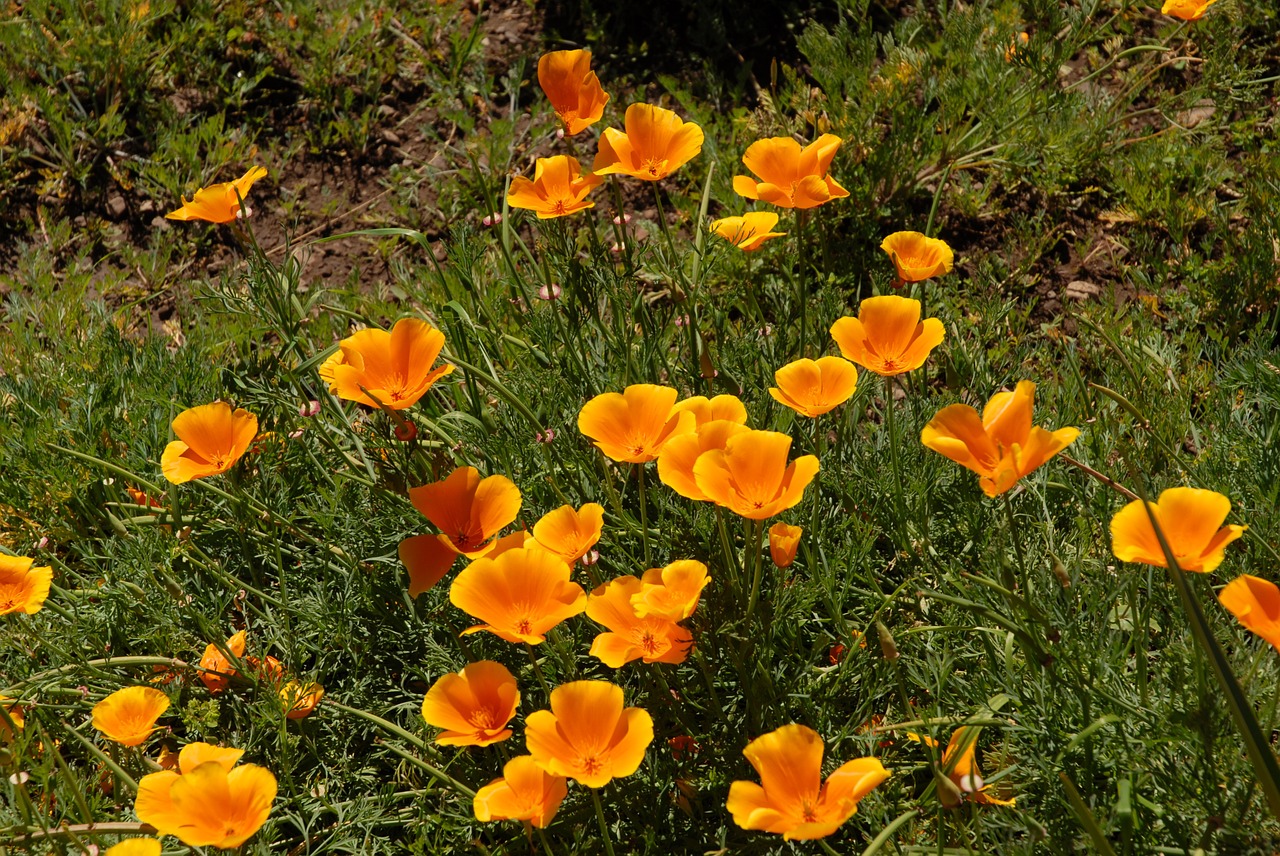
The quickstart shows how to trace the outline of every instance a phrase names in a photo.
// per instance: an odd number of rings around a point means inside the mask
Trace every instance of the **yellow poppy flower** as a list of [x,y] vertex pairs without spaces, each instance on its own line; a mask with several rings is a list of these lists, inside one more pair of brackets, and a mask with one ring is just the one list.
[[565,135],[570,136],[578,134],[603,117],[604,108],[610,97],[602,88],[595,72],[590,70],[592,52],[584,50],[564,50],[551,52],[540,57],[538,64],[538,81],[557,115],[565,127]]
[[34,558],[0,555],[0,614],[19,613],[33,614],[41,609],[50,592],[53,572],[50,566],[34,567]]
[[637,103],[629,106],[624,117],[625,133],[608,127],[601,137],[592,170],[596,175],[623,174],[647,181],[657,181],[671,174],[700,153],[704,138],[702,129],[695,123],[682,121],[673,111],[647,104]]
[[166,215],[167,219],[187,221],[194,220],[203,220],[215,223],[229,223],[241,216],[241,203],[247,196],[252,185],[267,175],[267,170],[260,166],[254,166],[238,179],[231,182],[220,183],[199,189],[191,200],[185,200],[181,208]]
[[767,240],[785,235],[787,233],[771,231],[778,224],[779,216],[771,212],[749,212],[741,216],[733,216],[714,220],[710,225],[710,231],[724,238],[743,251],[753,251],[759,249]]
[[157,729],[156,721],[170,705],[170,698],[164,693],[151,687],[133,686],[113,692],[93,707],[92,725],[107,738],[124,746],[139,746]]
[[923,365],[929,354],[945,337],[943,323],[934,317],[920,321],[921,304],[918,300],[891,295],[867,298],[860,303],[858,317],[843,317],[834,322],[829,331],[845,358],[875,373],[889,377],[912,371]]
[[847,197],[849,193],[828,174],[830,164],[842,142],[841,138],[831,134],[824,134],[802,149],[797,141],[789,137],[766,138],[753,143],[744,153],[743,162],[758,180],[745,176],[734,176],[733,190],[743,197],[762,201],[785,208],[806,209],[817,207],[833,199]]
[[[1226,546],[1241,537],[1248,527],[1241,525],[1223,525],[1231,507],[1230,499],[1215,491],[1184,487],[1176,487],[1162,491],[1156,503],[1149,503],[1151,514],[1156,520],[1177,563],[1184,571],[1208,573],[1216,569],[1224,560]],[[1112,551],[1121,561],[1167,567],[1167,561],[1149,517],[1140,500],[1135,500],[1124,507],[1111,519]]]
[[340,348],[327,358],[317,371],[335,396],[372,407],[383,407],[393,410],[407,409],[417,403],[436,381],[454,371],[454,365],[445,364],[432,368],[445,343],[445,335],[420,318],[402,318],[388,331],[372,328],[359,331],[338,343]]

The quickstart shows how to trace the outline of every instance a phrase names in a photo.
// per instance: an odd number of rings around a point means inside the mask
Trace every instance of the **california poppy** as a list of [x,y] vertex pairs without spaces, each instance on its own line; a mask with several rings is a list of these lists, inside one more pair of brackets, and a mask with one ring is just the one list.
[[170,699],[165,693],[150,687],[132,686],[115,691],[94,706],[92,716],[92,725],[108,739],[126,746],[139,746],[156,730],[156,721],[170,705]]
[[588,194],[603,181],[594,172],[582,175],[580,165],[576,159],[564,155],[547,158],[538,158],[535,165],[535,172],[533,180],[518,175],[512,179],[507,198],[508,207],[535,211],[539,219],[549,219],[564,216],[593,207],[595,203],[587,200]]
[[807,486],[819,471],[819,460],[813,455],[803,456],[787,464],[787,456],[792,442],[789,436],[777,432],[749,430],[727,438],[723,450],[712,449],[701,454],[694,465],[694,475],[697,486],[709,499],[743,517],[755,520],[762,520],[775,515],[799,503]]
[[1029,381],[1020,381],[1013,392],[999,392],[990,399],[980,418],[975,408],[962,404],[951,405],[940,410],[922,431],[921,440],[924,445],[980,475],[980,486],[987,497],[995,497],[1009,490],[1022,478],[1042,465],[1073,442],[1079,434],[1079,429],[1068,427],[1051,431],[1032,425],[1035,384]]
[[1185,21],[1198,21],[1217,0],[1165,0],[1160,12]]
[[710,231],[724,238],[743,251],[753,251],[759,249],[769,239],[783,236],[787,233],[771,231],[778,224],[779,216],[771,212],[748,212],[741,216],[732,216],[714,220],[710,225]]
[[648,712],[638,707],[624,708],[624,691],[612,683],[601,681],[576,681],[559,686],[550,694],[550,710],[536,711],[528,716],[525,729],[527,747],[538,765],[551,774],[569,777],[586,787],[599,788],[614,779],[634,774],[643,761],[646,749],[653,739],[653,722]]
[[33,567],[35,559],[27,557],[0,555],[0,615],[18,612],[32,614],[41,610],[50,592],[53,572],[51,566]]
[[[1215,491],[1186,487],[1175,487],[1163,491],[1156,502],[1148,505],[1179,567],[1188,572],[1212,572],[1223,562],[1225,547],[1242,536],[1247,527],[1235,524],[1223,525],[1231,507],[1230,499]],[[1167,568],[1166,557],[1141,500],[1135,500],[1119,511],[1111,520],[1112,548],[1117,559]]]
[[736,395],[722,394],[709,399],[704,396],[691,396],[678,402],[671,409],[676,413],[688,411],[695,415],[695,428],[700,428],[709,422],[725,420],[738,424],[746,424],[748,416],[745,406]]
[[768,390],[773,398],[803,416],[816,417],[826,413],[848,400],[856,391],[857,371],[854,365],[847,360],[832,356],[826,356],[815,360],[804,358],[790,363],[775,371],[775,382],[779,385]]
[[7,721],[4,716],[0,716],[0,741],[8,742],[13,739],[14,729],[21,730],[25,727],[25,718],[21,706],[15,703],[9,704],[14,700],[7,696],[0,695],[0,707],[8,716]]
[[923,365],[929,354],[945,337],[943,323],[934,317],[920,321],[921,305],[919,300],[891,295],[866,298],[860,303],[858,317],[843,317],[834,322],[829,331],[845,358],[877,374],[890,377],[911,371]]
[[373,328],[361,330],[340,341],[338,350],[328,357],[318,370],[320,376],[329,386],[331,393],[341,398],[369,406],[400,410],[408,408],[418,402],[434,383],[454,370],[454,365],[445,364],[432,368],[445,343],[445,336],[423,319],[403,318],[397,321],[390,332]]
[[801,527],[781,522],[772,525],[768,530],[770,555],[775,565],[780,568],[787,568],[793,563],[796,556],[800,539],[803,531]]
[[236,765],[244,750],[224,749],[201,743],[193,743],[183,748],[179,755],[179,772],[163,771],[148,774],[139,783],[134,809],[139,820],[156,828],[161,835],[173,835],[189,846],[198,847],[211,846],[226,849],[239,847],[266,822],[277,790],[276,778],[268,769],[252,764]]
[[592,52],[584,50],[564,50],[551,52],[540,57],[538,64],[538,81],[557,115],[565,127],[565,134],[569,136],[577,134],[602,118],[604,109],[610,97],[602,88],[595,72],[590,70]]
[[948,777],[965,796],[966,800],[981,804],[1013,806],[1016,801],[1015,797],[1006,800],[996,797],[982,779],[975,758],[975,751],[980,728],[971,726],[966,726],[956,730],[952,735],[941,759],[941,764]]
[[461,466],[443,480],[408,490],[411,503],[440,530],[442,534],[414,536],[400,543],[398,553],[410,576],[409,594],[413,597],[431,588],[446,574],[460,554],[472,558],[485,555],[494,545],[494,539],[500,530],[515,520],[522,503],[520,491],[510,479],[496,473],[482,479],[475,468]]
[[686,411],[677,411],[673,408],[678,394],[674,388],[649,384],[636,384],[627,387],[622,393],[608,392],[596,396],[586,403],[579,413],[578,426],[581,433],[593,440],[596,446],[608,457],[618,462],[645,463],[658,457],[665,443],[673,437],[693,431],[696,423],[694,415]]
[[226,223],[234,221],[241,216],[241,205],[253,184],[267,175],[267,170],[260,166],[254,166],[238,179],[231,182],[219,183],[198,190],[191,200],[185,200],[181,208],[166,215],[167,219],[187,221],[194,220],[203,220],[215,223]]
[[[200,670],[199,678],[210,692],[216,694],[227,688],[230,678],[236,675],[237,671],[225,654],[215,644],[209,643],[199,663]],[[246,641],[246,630],[241,630],[226,640],[224,647],[238,658],[244,657]]]
[[534,524],[532,534],[538,545],[559,556],[571,566],[589,552],[598,542],[602,533],[604,508],[597,503],[586,503],[577,511],[570,505],[564,505],[546,514]]
[[586,613],[589,618],[606,627],[609,631],[597,635],[589,652],[613,669],[639,658],[646,663],[658,662],[676,664],[684,662],[693,646],[693,639],[688,630],[658,612],[649,612],[643,617],[639,616],[632,600],[642,596],[643,582],[629,575],[617,578],[595,589],[587,600]]
[[258,432],[257,417],[243,409],[232,410],[227,402],[219,401],[187,409],[176,416],[172,423],[172,430],[178,438],[167,445],[162,455],[161,466],[164,475],[171,483],[178,484],[226,472],[244,455]]
[[510,642],[536,644],[544,642],[544,634],[563,620],[583,612],[586,606],[586,592],[577,584],[570,581],[571,568],[556,555],[535,547],[511,549],[496,558],[477,558],[459,574],[451,586],[450,601],[457,607],[483,623],[463,631],[464,635],[487,630]]
[[952,251],[945,241],[928,237],[921,233],[912,231],[900,231],[887,236],[879,247],[887,254],[894,265],[899,283],[920,281],[952,272],[954,256]]
[[304,683],[292,680],[284,684],[279,691],[279,696],[287,719],[296,720],[306,718],[312,714],[325,694],[324,688],[320,684],[313,682]]
[[567,793],[567,779],[547,772],[529,754],[512,758],[503,766],[503,776],[478,790],[473,801],[473,809],[476,819],[483,822],[495,820],[525,820],[540,830],[550,824]]
[[468,664],[461,672],[447,674],[438,679],[424,696],[421,712],[426,724],[445,729],[435,740],[442,745],[471,746],[487,746],[507,739],[513,733],[507,726],[516,714],[521,699],[515,677],[501,664],[495,661],[484,660]]
[[161,841],[156,837],[129,838],[116,844],[106,850],[104,856],[160,856],[162,849]]
[[1227,610],[1232,613],[1243,626],[1260,636],[1276,648],[1280,650],[1280,588],[1270,581],[1249,575],[1242,575],[1224,587],[1218,594],[1218,599]]
[[702,592],[711,581],[706,564],[696,560],[677,560],[662,568],[647,569],[641,579],[641,588],[631,594],[631,605],[639,617],[658,615],[676,623],[692,616],[699,603]]
[[734,176],[733,187],[735,192],[748,199],[759,200],[784,208],[810,209],[837,198],[848,197],[848,192],[828,174],[830,164],[842,142],[841,138],[831,134],[825,134],[803,148],[791,137],[777,137],[758,140],[747,149],[742,160],[757,179],[746,176]]
[[593,172],[598,175],[623,174],[644,180],[656,181],[666,177],[699,154],[704,140],[703,131],[696,123],[682,121],[674,111],[643,103],[629,105],[624,118],[625,133],[612,128],[605,129],[599,141],[599,148],[593,164]]
[[658,469],[659,479],[683,497],[698,501],[712,501],[698,486],[694,474],[694,467],[700,455],[712,450],[723,450],[729,438],[750,431],[745,425],[727,420],[716,420],[702,424],[695,432],[675,436],[665,444],[658,458]]
[[743,753],[762,779],[760,785],[745,780],[731,783],[727,804],[735,823],[742,828],[782,834],[786,840],[807,840],[825,838],[857,812],[857,803],[890,775],[878,759],[868,757],[851,760],[838,767],[824,783],[822,779],[823,742],[817,732],[803,725],[790,724],[750,741]]

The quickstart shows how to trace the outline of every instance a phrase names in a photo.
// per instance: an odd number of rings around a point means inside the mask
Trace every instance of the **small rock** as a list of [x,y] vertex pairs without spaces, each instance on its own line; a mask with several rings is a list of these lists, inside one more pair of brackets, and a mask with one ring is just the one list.
[[1191,109],[1179,113],[1177,118],[1180,124],[1188,128],[1193,128],[1213,117],[1216,112],[1216,106],[1212,99],[1199,99]]
[[139,203],[138,209],[140,213],[149,213],[155,210],[155,204],[153,200],[145,199]]
[[1082,280],[1077,280],[1069,283],[1066,287],[1064,293],[1064,297],[1074,300],[1082,301],[1098,295],[1101,290],[1098,285]]
[[400,145],[402,141],[400,136],[391,130],[386,130],[382,132],[383,141],[393,145]]
[[115,219],[120,219],[127,213],[128,207],[124,198],[120,195],[114,195],[108,198],[106,205],[109,216]]
[[162,231],[166,231],[171,229],[171,223],[163,216],[156,216],[151,221],[152,228]]

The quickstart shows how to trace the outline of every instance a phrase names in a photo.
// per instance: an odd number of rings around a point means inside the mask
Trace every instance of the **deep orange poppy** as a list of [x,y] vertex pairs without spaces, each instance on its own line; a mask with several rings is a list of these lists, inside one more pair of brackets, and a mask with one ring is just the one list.
[[755,739],[747,745],[744,754],[762,779],[760,785],[745,780],[731,783],[727,804],[735,823],[742,828],[782,834],[785,840],[807,840],[825,838],[857,812],[857,803],[890,775],[878,759],[868,757],[851,760],[838,767],[824,783],[822,777],[823,742],[817,732],[803,725],[790,724]]
[[584,611],[586,607],[586,592],[570,579],[571,568],[556,555],[536,547],[524,547],[506,551],[496,558],[479,558],[463,569],[451,585],[450,600],[455,606],[483,623],[463,631],[464,635],[487,630],[510,642],[536,644],[544,642],[544,634],[562,621]]
[[924,445],[980,475],[980,486],[988,497],[998,496],[1011,488],[1022,478],[1042,465],[1073,442],[1079,434],[1078,428],[1067,427],[1051,431],[1032,425],[1035,384],[1029,381],[1020,381],[1013,392],[1000,392],[991,398],[980,417],[974,408],[959,403],[941,409],[922,431],[921,440]]
[[743,251],[753,251],[758,249],[767,241],[773,238],[783,236],[787,233],[771,231],[778,224],[779,216],[771,212],[748,212],[741,216],[732,216],[714,220],[710,225],[710,231],[724,238]]
[[[211,643],[207,645],[199,664],[201,670],[199,674],[200,679],[211,693],[216,694],[226,689],[229,684],[229,680],[237,674],[235,667],[219,647]],[[244,657],[247,634],[245,630],[241,630],[226,640],[224,647],[238,658]]]
[[660,616],[676,623],[692,616],[699,603],[702,592],[711,581],[706,564],[696,560],[677,560],[662,568],[653,568],[646,570],[641,580],[641,588],[631,594],[631,605],[637,615],[642,618],[651,615]]
[[157,729],[156,720],[170,707],[170,699],[165,693],[150,687],[132,686],[115,691],[94,706],[92,714],[92,725],[108,739],[125,746],[139,746]]
[[215,223],[229,223],[241,217],[241,201],[246,199],[252,185],[267,175],[267,170],[260,166],[254,166],[238,179],[231,182],[219,183],[198,190],[191,200],[185,200],[181,208],[166,215],[167,219],[187,221],[194,220],[203,220]]
[[794,561],[803,531],[801,527],[781,522],[772,525],[768,531],[770,555],[775,565],[780,568],[788,568]]
[[565,50],[550,52],[540,57],[538,65],[538,81],[569,136],[576,135],[603,117],[604,108],[610,97],[602,88],[595,72],[590,70],[592,52],[584,50]]
[[683,497],[698,501],[713,501],[698,487],[694,473],[695,464],[701,455],[712,450],[723,450],[729,439],[750,430],[745,425],[725,419],[702,423],[694,433],[686,433],[672,438],[664,445],[657,464],[659,479]]
[[727,438],[723,450],[712,449],[701,454],[694,465],[694,475],[697,486],[709,499],[743,517],[755,520],[767,519],[799,503],[807,486],[819,471],[819,460],[813,455],[803,456],[788,464],[787,457],[792,442],[789,436],[777,432],[750,430]]
[[1233,614],[1242,625],[1280,650],[1280,588],[1270,581],[1249,575],[1242,575],[1223,588],[1218,595],[1219,600],[1226,609]]
[[832,324],[830,332],[845,358],[883,376],[894,376],[911,371],[923,365],[929,354],[945,337],[943,323],[934,317],[920,321],[921,305],[919,300],[890,295],[866,298],[860,304],[858,317],[842,317]]
[[856,392],[857,380],[857,369],[850,361],[832,356],[826,356],[815,360],[804,358],[789,363],[775,372],[775,382],[779,385],[768,390],[773,398],[803,416],[816,417],[826,413],[848,400]]
[[682,121],[673,111],[647,104],[637,103],[629,106],[624,117],[625,133],[612,128],[606,128],[599,141],[599,148],[593,164],[593,172],[598,175],[623,174],[644,180],[656,181],[666,177],[699,154],[704,140],[703,131],[696,123]]
[[571,566],[589,552],[598,542],[602,534],[604,509],[598,503],[586,503],[577,511],[570,505],[564,505],[544,515],[533,527],[532,534],[538,545],[557,555]]
[[516,714],[521,699],[515,677],[501,663],[485,660],[468,664],[461,672],[446,674],[436,681],[426,694],[422,706],[422,716],[428,724],[445,730],[435,739],[440,745],[487,746],[507,739],[513,733],[507,726]]
[[513,758],[504,765],[502,777],[479,789],[473,801],[473,809],[476,819],[483,822],[508,819],[527,821],[539,830],[550,824],[567,793],[567,781],[565,777],[547,773],[529,754]]
[[568,215],[593,207],[595,203],[586,199],[588,194],[604,180],[594,173],[582,174],[580,165],[576,159],[566,156],[555,156],[548,158],[538,158],[535,165],[535,174],[533,180],[518,175],[512,179],[507,198],[508,207],[535,211],[539,219],[550,219]]
[[643,761],[646,749],[653,739],[653,724],[650,715],[640,707],[624,708],[624,694],[620,687],[604,681],[576,681],[559,686],[550,695],[550,710],[541,710],[530,714],[526,721],[526,741],[528,749],[538,765],[551,774],[569,777],[586,787],[600,788],[613,779],[633,775]]
[[[1163,491],[1156,502],[1148,504],[1178,564],[1185,572],[1212,572],[1223,562],[1227,545],[1243,536],[1246,526],[1233,524],[1223,526],[1231,507],[1230,499],[1215,491],[1186,487],[1175,487]],[[1112,548],[1117,559],[1167,568],[1167,561],[1149,517],[1140,500],[1135,500],[1119,511],[1111,520]]]
[[640,579],[630,575],[617,578],[593,591],[587,600],[586,615],[609,630],[596,636],[589,653],[612,668],[618,668],[638,658],[647,663],[657,662],[677,664],[685,661],[694,643],[689,631],[659,613],[651,612],[641,618],[633,604],[633,598],[642,598],[644,585]]
[[51,566],[34,567],[34,558],[0,555],[0,614],[19,613],[33,614],[41,609],[50,592],[53,572]]
[[673,409],[678,393],[672,388],[649,384],[636,384],[627,387],[622,393],[609,392],[598,395],[586,403],[579,413],[578,426],[581,433],[594,441],[595,445],[608,457],[618,462],[645,463],[658,457],[664,445],[673,437],[693,431],[696,420],[692,413]]
[[445,364],[432,368],[445,343],[445,335],[420,318],[403,318],[397,321],[390,332],[374,328],[361,330],[339,342],[338,350],[329,356],[318,370],[320,377],[329,384],[330,392],[340,398],[373,407],[401,410],[415,405],[436,381],[454,371],[454,365]]
[[178,484],[226,472],[244,455],[258,432],[257,417],[243,409],[232,410],[226,402],[219,401],[187,409],[172,421],[172,430],[178,438],[167,445],[162,455],[161,466],[164,475],[171,483]]
[[831,134],[825,134],[803,148],[791,137],[778,137],[763,139],[752,144],[744,153],[743,162],[758,179],[738,175],[733,179],[734,192],[749,199],[759,200],[785,208],[807,209],[819,206],[833,199],[847,197],[849,193],[828,174],[829,167],[842,142],[841,138]]
[[911,231],[900,231],[886,237],[880,247],[889,257],[895,267],[898,280],[903,283],[921,281],[948,273],[953,270],[954,254],[944,240],[926,237],[923,233]]
[[148,774],[139,783],[134,809],[139,820],[156,828],[161,835],[173,835],[190,847],[238,848],[267,821],[277,790],[276,778],[269,770],[253,764],[235,765],[244,750],[225,749],[197,743],[184,747],[179,756],[180,772],[162,771]]

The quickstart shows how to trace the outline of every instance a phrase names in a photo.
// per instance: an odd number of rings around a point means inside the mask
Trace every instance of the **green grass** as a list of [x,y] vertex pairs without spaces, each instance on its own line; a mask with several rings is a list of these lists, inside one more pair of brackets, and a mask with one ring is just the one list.
[[[656,737],[640,770],[602,792],[616,853],[817,853],[820,847],[737,828],[724,807],[730,781],[757,778],[740,753],[750,738],[795,721],[824,736],[827,766],[872,753],[895,772],[826,843],[855,854],[901,818],[882,853],[1064,853],[1096,848],[1082,804],[1116,853],[1270,853],[1280,836],[1217,681],[1166,571],[1116,561],[1107,526],[1125,498],[1056,458],[1008,495],[1014,529],[969,473],[919,445],[919,431],[942,405],[981,402],[1024,378],[1037,382],[1037,425],[1082,429],[1069,454],[1137,492],[1188,484],[1224,492],[1249,531],[1218,572],[1189,581],[1268,739],[1275,721],[1280,660],[1217,605],[1213,590],[1243,572],[1275,579],[1280,523],[1277,194],[1275,13],[1223,0],[1205,20],[1181,27],[1139,2],[930,5],[911,17],[856,1],[825,23],[798,22],[800,67],[782,63],[755,94],[741,81],[609,76],[628,56],[597,56],[615,127],[630,96],[664,99],[706,130],[704,153],[661,187],[678,224],[669,246],[653,219],[652,188],[622,183],[632,220],[628,258],[614,259],[607,187],[596,210],[557,222],[509,212],[504,230],[478,227],[480,214],[500,207],[507,173],[562,147],[533,76],[534,45],[511,76],[485,68],[474,32],[446,6],[365,11],[362,4],[155,4],[141,23],[123,5],[33,4],[0,28],[5,116],[34,103],[27,133],[0,141],[7,267],[0,275],[0,546],[55,567],[55,590],[42,612],[0,620],[0,691],[26,703],[27,728],[1,752],[0,851],[83,853],[60,825],[135,821],[132,793],[101,759],[111,751],[88,723],[92,705],[113,690],[153,678],[151,659],[197,661],[206,644],[247,626],[250,652],[324,684],[328,699],[311,718],[287,723],[268,684],[243,681],[214,699],[188,668],[164,688],[175,702],[145,753],[117,752],[122,770],[137,779],[159,751],[200,739],[238,747],[279,777],[279,799],[245,853],[524,853],[543,845],[512,822],[478,824],[468,800],[431,778],[424,761],[474,789],[500,774],[499,751],[435,747],[418,711],[427,687],[472,659],[499,659],[518,676],[524,700],[508,750],[520,752],[523,717],[547,704],[525,653],[490,635],[458,637],[471,620],[448,603],[448,581],[413,601],[395,549],[404,537],[433,530],[404,494],[462,464],[511,477],[524,494],[519,526],[566,502],[607,508],[598,580],[644,570],[637,481],[577,433],[577,412],[592,395],[647,381],[691,393],[741,392],[753,426],[791,433],[794,455],[821,451],[820,488],[780,518],[806,528],[800,558],[788,572],[766,565],[760,606],[748,622],[710,507],[682,500],[647,473],[653,563],[698,557],[714,577],[691,624],[700,655],[679,666],[606,667],[585,653],[599,628],[583,616],[565,622],[537,652],[547,680],[611,679],[654,716]],[[220,227],[124,228],[97,213],[93,203],[129,183],[162,214],[196,186],[240,172],[256,155],[277,169],[292,159],[357,160],[384,123],[378,97],[399,88],[425,94],[410,128],[439,116],[461,129],[441,150],[445,166],[379,172],[393,202],[384,225],[406,231],[363,236],[386,263],[321,287],[298,257],[264,256]],[[769,398],[774,370],[799,356],[797,278],[806,283],[810,351],[836,353],[826,328],[892,279],[879,239],[929,224],[958,251],[957,272],[928,284],[927,303],[948,337],[895,403],[904,491],[898,501],[880,379],[863,371],[853,400],[814,423]],[[696,258],[697,213],[707,176],[713,215],[745,210],[729,186],[745,146],[761,136],[822,131],[846,139],[832,172],[851,194],[814,212],[803,256],[788,214],[785,237],[748,256],[711,237]],[[415,408],[416,443],[395,442],[388,419],[328,396],[315,367],[353,325],[387,326],[401,315],[424,315],[442,330],[460,367]],[[177,487],[164,484],[158,462],[177,412],[219,397],[251,410],[271,437],[230,474]],[[927,751],[904,734],[863,729],[874,717],[946,740],[957,723],[979,717],[981,771],[1017,794],[1017,807],[939,804]],[[547,835],[554,854],[604,852],[588,793],[575,785]],[[704,380],[678,317],[694,314],[716,379]],[[124,488],[166,486],[169,518],[132,505]],[[476,93],[517,112],[484,121],[471,100]],[[283,217],[266,183],[251,200],[273,223]],[[677,760],[666,740],[687,733],[700,750]],[[200,108],[175,118],[176,92],[198,92]],[[1178,118],[1207,98],[1216,110],[1193,127]],[[1100,286],[1088,301],[1063,294],[1074,278]],[[875,622],[890,631],[900,658],[885,659]],[[546,277],[565,288],[561,301],[535,298]],[[1031,41],[1010,63],[1004,48],[1023,29]],[[728,515],[735,564],[745,530]],[[346,708],[408,730],[412,740]]]

